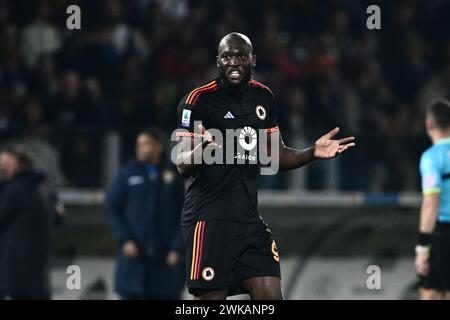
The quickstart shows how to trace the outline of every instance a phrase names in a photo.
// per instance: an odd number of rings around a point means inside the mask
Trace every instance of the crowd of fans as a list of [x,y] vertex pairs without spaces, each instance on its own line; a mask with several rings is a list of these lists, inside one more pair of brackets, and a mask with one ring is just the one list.
[[[381,30],[368,30],[366,25],[368,1],[263,0],[259,1],[133,0],[72,1],[62,0],[0,0],[0,129],[1,141],[26,135],[43,140],[58,151],[68,185],[79,187],[101,187],[101,140],[106,132],[120,132],[123,157],[129,156],[134,146],[134,134],[142,127],[156,125],[164,129],[168,135],[176,126],[176,105],[187,91],[216,76],[215,57],[219,38],[232,31],[238,31],[248,35],[253,42],[257,61],[254,77],[272,88],[279,104],[279,121],[284,139],[290,146],[303,147],[338,124],[345,133],[358,136],[358,147],[339,160],[337,187],[345,190],[394,191],[418,189],[418,158],[427,144],[423,126],[423,110],[436,97],[450,97],[450,6],[448,1],[376,1],[381,9]],[[312,189],[327,186],[327,177],[319,164],[309,170],[304,187]],[[68,30],[66,7],[75,3],[81,7],[81,30]],[[293,185],[289,176],[281,175],[269,183],[270,187],[286,188]]]

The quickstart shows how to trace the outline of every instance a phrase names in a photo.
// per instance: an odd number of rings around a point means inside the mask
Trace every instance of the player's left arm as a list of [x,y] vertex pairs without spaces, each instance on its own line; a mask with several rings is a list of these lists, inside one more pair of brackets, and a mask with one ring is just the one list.
[[356,137],[348,137],[340,139],[331,139],[341,130],[337,127],[321,137],[310,148],[299,150],[287,147],[284,143],[280,133],[278,131],[279,137],[279,165],[281,170],[289,170],[298,168],[316,159],[328,159],[336,157],[355,145],[354,141]]
[[419,232],[424,233],[431,234],[435,227],[437,219],[437,215],[440,202],[440,193],[431,193],[429,194],[425,194],[423,197],[420,216],[420,221]]
[[418,243],[415,248],[416,254],[415,264],[416,272],[420,275],[427,275],[429,270],[429,264],[428,260],[430,247],[431,235],[435,227],[437,219],[437,215],[440,201],[439,193],[424,194],[421,208],[419,228],[419,236]]
[[418,242],[415,248],[416,254],[415,264],[416,272],[420,275],[425,275],[428,273],[429,265],[428,261],[430,248],[431,236],[435,228],[440,202],[441,180],[438,165],[429,152],[427,152],[421,157],[420,168],[422,180],[422,184],[423,198],[421,207],[419,227],[419,235]]
[[319,159],[328,159],[333,158],[350,148],[355,146],[355,137],[348,137],[340,139],[333,139],[338,133],[341,130],[337,127],[321,137],[310,147],[302,150],[300,150],[288,147],[284,144],[278,125],[277,105],[273,93],[267,88],[268,95],[269,115],[267,123],[267,131],[269,136],[267,140],[268,155],[272,154],[271,149],[271,141],[278,141],[278,165],[280,170],[291,170],[301,167],[314,160]]

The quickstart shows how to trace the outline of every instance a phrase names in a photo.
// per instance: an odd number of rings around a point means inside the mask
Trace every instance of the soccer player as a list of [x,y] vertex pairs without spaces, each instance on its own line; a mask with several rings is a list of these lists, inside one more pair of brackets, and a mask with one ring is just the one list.
[[429,107],[426,117],[426,127],[427,133],[434,145],[424,152],[420,161],[420,169],[422,180],[423,199],[420,216],[419,237],[416,252],[415,266],[417,274],[424,277],[420,294],[420,299],[450,299],[450,102],[442,100],[438,100]]
[[[219,74],[217,78],[186,94],[178,105],[178,119],[179,129],[178,136],[182,136],[180,144],[184,146],[178,154],[177,161],[178,170],[182,176],[189,177],[182,217],[183,235],[186,248],[186,265],[188,276],[188,290],[199,300],[224,299],[228,296],[241,293],[248,293],[252,299],[282,299],[280,280],[279,254],[271,232],[258,213],[256,180],[258,167],[250,162],[250,158],[242,154],[246,164],[194,164],[194,155],[197,149],[205,148],[215,144],[220,147],[212,138],[211,130],[216,129],[222,132],[228,129],[243,130],[248,133],[263,130],[269,134],[275,134],[279,143],[278,161],[280,170],[288,170],[298,168],[316,159],[326,159],[334,157],[355,145],[353,136],[338,140],[331,140],[339,131],[339,127],[334,129],[317,140],[312,147],[302,150],[287,148],[279,135],[275,100],[272,91],[266,86],[251,79],[252,69],[257,64],[251,43],[247,36],[239,33],[230,33],[221,40],[218,47],[217,65]],[[201,121],[200,134],[194,126],[196,121]],[[195,142],[200,135],[203,139],[200,143]]]

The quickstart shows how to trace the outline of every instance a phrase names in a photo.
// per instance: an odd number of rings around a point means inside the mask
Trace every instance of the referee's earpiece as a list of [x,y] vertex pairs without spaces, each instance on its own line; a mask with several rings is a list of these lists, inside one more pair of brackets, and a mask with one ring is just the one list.
[[252,59],[251,57],[252,61],[252,67],[255,67],[256,65],[256,55],[252,55]]
[[220,66],[219,62],[220,60],[219,56],[216,56],[216,66],[219,67]]

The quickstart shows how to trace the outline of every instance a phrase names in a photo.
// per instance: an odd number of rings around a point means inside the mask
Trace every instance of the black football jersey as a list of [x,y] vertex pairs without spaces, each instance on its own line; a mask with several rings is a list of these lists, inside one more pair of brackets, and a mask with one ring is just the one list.
[[[195,127],[198,121],[209,131],[216,130],[222,133],[222,163],[202,164],[198,165],[192,177],[188,179],[182,217],[182,225],[187,226],[201,220],[231,220],[247,222],[258,222],[260,218],[257,207],[257,179],[260,169],[260,164],[258,160],[258,151],[261,132],[273,132],[278,130],[276,107],[274,97],[270,89],[266,86],[254,80],[250,80],[239,90],[228,89],[219,78],[207,83],[191,91],[183,97],[178,106],[178,129],[176,135],[195,137],[200,131]],[[227,139],[227,128],[229,138],[232,131],[233,148],[228,144],[231,139]],[[229,159],[234,159],[234,163],[230,163]]]

